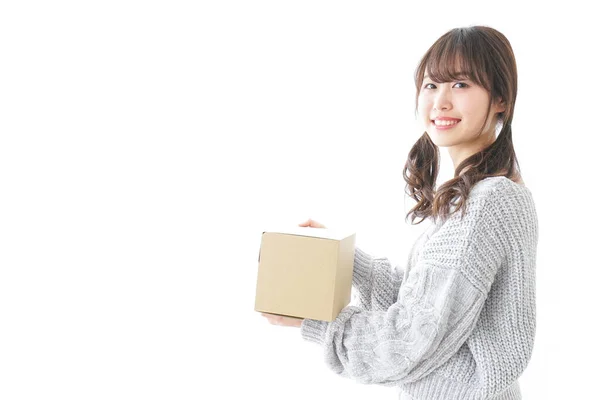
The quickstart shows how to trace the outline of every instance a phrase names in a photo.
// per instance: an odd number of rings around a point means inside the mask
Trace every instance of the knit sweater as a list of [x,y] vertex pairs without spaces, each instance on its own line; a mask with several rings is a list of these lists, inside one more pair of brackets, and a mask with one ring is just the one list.
[[360,383],[397,387],[401,399],[431,400],[472,399],[521,399],[518,379],[525,369],[531,357],[536,327],[535,270],[538,235],[538,219],[532,195],[529,189],[504,177],[490,177],[478,182],[471,190],[466,202],[466,214],[461,219],[462,209],[442,223],[432,223],[413,245],[405,269],[394,267],[387,258],[374,258],[357,247],[354,253],[353,294],[358,301],[344,308],[333,322],[304,319],[300,331],[303,338],[323,346],[325,364],[337,374]]

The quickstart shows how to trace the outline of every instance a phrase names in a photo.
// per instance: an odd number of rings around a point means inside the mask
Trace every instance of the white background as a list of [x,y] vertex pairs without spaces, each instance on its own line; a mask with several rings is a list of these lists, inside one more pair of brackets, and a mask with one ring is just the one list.
[[[413,73],[421,56],[437,38],[451,28],[482,23],[498,29],[510,39],[518,62],[519,86],[512,134],[525,181],[535,197],[540,226],[537,266],[537,334],[533,358],[520,380],[525,399],[589,398],[597,391],[598,335],[594,329],[599,281],[597,193],[599,84],[596,64],[600,30],[592,12],[575,1],[524,8],[526,2],[461,2],[251,1],[2,2],[0,8],[0,399],[217,399],[240,398],[281,399],[396,399],[396,389],[356,384],[327,370],[320,347],[302,340],[298,329],[273,326],[253,310],[261,229],[267,226],[299,223],[310,217],[331,227],[347,227],[357,231],[357,247],[402,265],[421,227],[411,227],[403,218],[414,203],[406,196],[401,172],[409,150],[421,133],[416,128]],[[444,149],[441,182],[453,175]]]

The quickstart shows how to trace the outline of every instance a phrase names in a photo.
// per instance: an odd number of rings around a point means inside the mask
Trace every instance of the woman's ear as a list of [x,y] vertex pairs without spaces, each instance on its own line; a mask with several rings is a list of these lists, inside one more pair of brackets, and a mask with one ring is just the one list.
[[495,113],[504,113],[506,109],[506,105],[504,100],[502,98],[498,98],[495,105],[496,111]]

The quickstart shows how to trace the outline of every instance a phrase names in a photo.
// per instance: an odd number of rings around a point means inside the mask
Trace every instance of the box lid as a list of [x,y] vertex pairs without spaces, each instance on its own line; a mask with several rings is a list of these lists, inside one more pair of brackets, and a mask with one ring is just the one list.
[[355,232],[345,229],[318,228],[306,227],[273,227],[269,229],[263,230],[263,232],[287,234],[294,235],[312,237],[335,240],[342,240],[355,234]]

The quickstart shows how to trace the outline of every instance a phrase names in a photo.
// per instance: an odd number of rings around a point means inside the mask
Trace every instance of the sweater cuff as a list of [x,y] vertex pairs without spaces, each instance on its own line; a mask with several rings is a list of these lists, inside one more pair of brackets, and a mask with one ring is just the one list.
[[309,319],[304,319],[301,325],[300,329],[303,339],[316,343],[320,345],[323,345],[325,341],[325,336],[327,329],[329,325],[329,322],[325,321]]
[[355,250],[355,254],[353,270],[353,284],[355,287],[359,287],[363,286],[366,282],[369,282],[372,272],[372,262],[373,258],[368,254],[361,250],[360,248],[356,247]]

